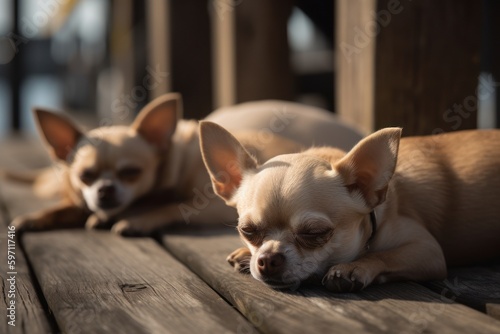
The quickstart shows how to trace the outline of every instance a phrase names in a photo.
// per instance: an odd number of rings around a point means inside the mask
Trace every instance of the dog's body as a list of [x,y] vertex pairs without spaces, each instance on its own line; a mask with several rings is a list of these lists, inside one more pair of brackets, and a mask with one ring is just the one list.
[[[184,221],[191,223],[217,223],[234,221],[236,217],[234,209],[226,207],[223,202],[211,192],[210,180],[203,165],[199,145],[197,121],[181,120],[181,102],[179,94],[167,94],[153,101],[144,108],[131,126],[115,126],[98,128],[85,133],[64,116],[41,110],[35,112],[40,129],[54,157],[62,163],[55,173],[64,195],[64,201],[57,207],[17,218],[12,224],[20,229],[35,230],[84,225],[88,228],[96,228],[116,221],[111,230],[118,233],[148,233],[171,222]],[[337,121],[334,116],[316,108],[280,101],[269,101],[244,104],[215,112],[207,118],[239,132],[239,137],[256,156],[264,161],[278,154],[297,152],[304,146],[316,143],[341,145],[347,148],[353,146],[361,137],[353,130]],[[336,129],[343,137],[317,134],[328,128]],[[296,123],[309,125],[309,129],[298,131]],[[145,199],[137,205],[131,205],[141,198]],[[244,125],[250,119],[252,124]]]
[[[293,287],[310,278],[322,278],[323,285],[334,291],[355,291],[370,284],[399,280],[428,280],[446,278],[446,265],[465,265],[500,258],[500,131],[468,131],[425,137],[400,138],[401,129],[393,128],[381,130],[367,137],[347,153],[334,148],[313,148],[301,153],[277,156],[259,166],[227,131],[212,123],[201,123],[202,152],[216,191],[228,204],[236,207],[239,214],[239,232],[247,247],[237,250],[227,260],[240,271],[249,270],[254,277],[276,287]],[[218,179],[217,175],[226,172],[232,175],[228,183]],[[233,161],[231,171],[224,170],[228,159]],[[227,152],[224,158],[220,154],[221,150]]]
[[440,244],[448,265],[468,265],[500,257],[500,208],[494,203],[500,203],[500,131],[496,130],[482,131],[465,131],[434,136],[402,138],[398,163],[393,183],[393,195],[387,197],[395,203],[387,202],[386,207],[398,207],[400,216],[408,217],[424,226]]

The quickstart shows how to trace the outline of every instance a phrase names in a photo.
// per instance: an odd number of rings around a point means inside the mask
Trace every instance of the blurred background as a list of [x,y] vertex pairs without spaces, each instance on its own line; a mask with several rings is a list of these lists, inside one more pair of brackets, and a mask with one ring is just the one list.
[[184,96],[185,118],[202,118],[217,107],[253,100],[268,99],[291,100],[322,107],[337,113],[345,120],[366,133],[385,126],[403,126],[405,135],[425,134],[479,127],[498,127],[500,118],[497,88],[500,75],[500,25],[497,18],[500,13],[500,3],[494,0],[331,0],[119,0],[0,0],[0,137],[21,133],[34,134],[30,110],[35,105],[71,113],[89,126],[128,123],[148,101],[166,92],[177,91]]

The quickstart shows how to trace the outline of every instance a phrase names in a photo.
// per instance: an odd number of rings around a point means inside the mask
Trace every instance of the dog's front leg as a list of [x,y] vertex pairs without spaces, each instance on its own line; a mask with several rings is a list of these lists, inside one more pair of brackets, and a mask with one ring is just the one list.
[[175,222],[184,222],[187,224],[198,224],[217,223],[221,224],[228,223],[236,224],[237,218],[236,210],[227,206],[218,198],[208,199],[203,205],[190,200],[174,203],[170,203],[153,208],[150,210],[133,215],[128,215],[119,218],[112,228],[113,232],[123,235],[142,235],[149,234],[155,230],[169,225]]
[[48,209],[20,216],[12,221],[11,225],[16,227],[17,230],[22,231],[36,231],[63,228],[68,228],[83,227],[86,220],[89,215],[89,212],[69,202],[65,202]]
[[[399,246],[380,251],[375,250],[366,254],[353,262],[338,264],[331,267],[323,279],[323,285],[328,289],[335,292],[350,292],[360,290],[373,283],[382,283],[399,280],[412,280],[419,281],[441,279],[446,278],[447,273],[445,259],[441,248],[433,236],[421,226],[415,223],[410,227],[412,231],[410,240],[399,239]],[[405,230],[405,235],[410,234]],[[376,242],[384,241],[380,239]]]

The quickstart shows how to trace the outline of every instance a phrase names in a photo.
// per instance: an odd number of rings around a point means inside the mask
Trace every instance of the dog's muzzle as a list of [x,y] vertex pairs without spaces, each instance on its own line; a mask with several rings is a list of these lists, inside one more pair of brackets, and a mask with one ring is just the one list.
[[98,189],[98,206],[103,209],[112,209],[118,207],[120,204],[116,197],[116,189],[114,185],[105,185]]

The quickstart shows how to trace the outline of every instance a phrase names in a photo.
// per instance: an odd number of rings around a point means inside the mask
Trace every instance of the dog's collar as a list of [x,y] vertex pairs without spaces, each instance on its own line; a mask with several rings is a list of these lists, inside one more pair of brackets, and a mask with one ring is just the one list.
[[375,236],[377,229],[377,218],[374,210],[372,210],[369,215],[370,215],[370,221],[372,229],[371,234],[367,241],[367,249],[369,249],[369,245],[370,241],[372,241]]

